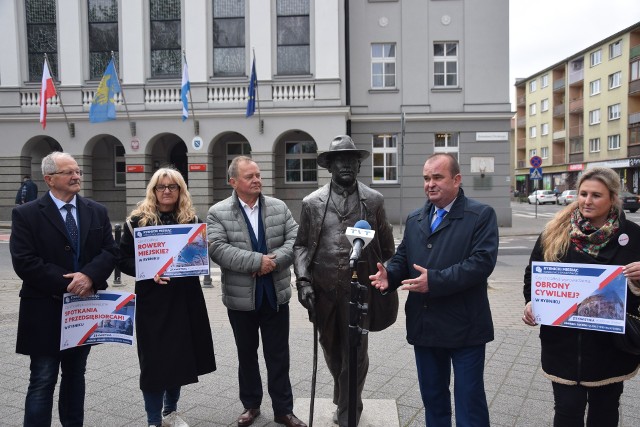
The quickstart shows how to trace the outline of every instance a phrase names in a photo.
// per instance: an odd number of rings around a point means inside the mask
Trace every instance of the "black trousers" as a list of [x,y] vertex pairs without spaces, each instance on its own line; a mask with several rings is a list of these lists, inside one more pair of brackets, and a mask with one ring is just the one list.
[[228,315],[235,339],[238,354],[239,366],[238,370],[240,399],[245,408],[259,408],[262,401],[263,391],[258,360],[259,332],[262,337],[263,352],[267,373],[268,392],[271,398],[274,416],[291,414],[293,410],[293,399],[289,373],[290,364],[289,343],[289,304],[279,305],[279,310],[273,310],[265,299],[259,309],[254,311],[246,311],[228,310]]
[[585,409],[588,403],[587,418],[587,427],[618,427],[619,415],[619,405],[620,397],[623,391],[623,381],[598,387],[587,387],[579,385],[566,385],[552,382],[555,404],[554,427],[584,427]]

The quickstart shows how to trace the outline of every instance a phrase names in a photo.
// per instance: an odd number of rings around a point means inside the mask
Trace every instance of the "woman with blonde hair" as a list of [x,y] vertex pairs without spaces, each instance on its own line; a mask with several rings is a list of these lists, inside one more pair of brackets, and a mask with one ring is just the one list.
[[[140,382],[149,426],[170,426],[183,427],[188,426],[177,413],[177,405],[182,385],[198,382],[198,376],[216,370],[211,330],[203,293],[197,276],[172,278],[156,276],[152,279],[135,281],[136,305],[136,330],[139,360],[141,369]],[[135,252],[133,234],[137,227],[198,223],[202,222],[197,218],[185,181],[179,171],[171,168],[161,168],[155,172],[147,186],[145,199],[138,203],[127,219],[120,245],[121,257],[118,265],[124,273],[135,277]]]
[[[640,275],[640,231],[640,226],[626,219],[619,200],[620,176],[610,168],[595,167],[585,171],[579,180],[577,200],[562,210],[548,223],[535,244],[524,278],[524,295],[526,302],[523,318],[524,323],[531,326],[537,325],[531,303],[531,266],[533,261],[613,265],[622,265],[629,284],[627,291],[627,312],[637,314],[640,303],[638,282]],[[554,400],[554,426],[571,427],[584,425],[585,411],[587,407],[587,426],[605,427],[618,425],[619,416],[618,409],[624,381],[636,375],[640,361],[639,357],[619,350],[614,344],[614,333],[555,326],[541,325],[540,330],[542,368],[544,375],[552,381]]]

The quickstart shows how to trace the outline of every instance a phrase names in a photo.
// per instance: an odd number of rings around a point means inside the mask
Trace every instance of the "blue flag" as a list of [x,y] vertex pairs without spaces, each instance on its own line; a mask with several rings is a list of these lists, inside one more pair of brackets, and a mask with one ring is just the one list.
[[248,100],[246,110],[246,117],[250,117],[255,113],[256,103],[256,90],[258,85],[256,72],[255,61],[255,56],[253,59],[251,77],[248,90]]
[[188,110],[188,100],[187,95],[190,90],[190,85],[186,60],[183,66],[182,83],[181,90],[182,112],[182,121],[184,121],[188,118],[189,114]]
[[116,119],[116,111],[115,106],[116,100],[115,95],[120,93],[121,90],[116,71],[113,58],[112,58],[108,65],[101,81],[100,82],[89,111],[89,118],[91,123],[98,123]]

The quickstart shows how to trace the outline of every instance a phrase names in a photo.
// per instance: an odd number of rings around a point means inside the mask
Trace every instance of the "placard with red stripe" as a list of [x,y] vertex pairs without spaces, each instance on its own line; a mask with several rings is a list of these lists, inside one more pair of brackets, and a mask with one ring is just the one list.
[[610,265],[563,263],[532,262],[531,294],[532,308],[537,322],[541,324],[618,333],[625,333],[626,296],[627,281],[622,272],[622,266]]

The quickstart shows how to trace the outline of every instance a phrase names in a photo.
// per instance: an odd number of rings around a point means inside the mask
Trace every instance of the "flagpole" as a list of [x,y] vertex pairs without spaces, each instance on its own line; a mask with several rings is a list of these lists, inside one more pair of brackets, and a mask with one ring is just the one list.
[[118,69],[116,62],[115,57],[114,51],[111,51],[111,57],[114,62],[114,72],[120,88],[120,93],[122,97],[125,108],[125,110],[130,127],[131,135],[132,137],[136,136],[136,131],[135,124],[131,121],[125,96],[123,86],[119,78]]
[[[73,126],[69,123],[65,108],[64,107],[62,99],[61,94],[56,85],[54,76],[52,74],[52,82],[57,95],[58,95],[59,102],[62,109],[67,126],[71,137],[75,137],[75,130]],[[52,69],[48,60],[47,53],[44,53],[44,58],[51,75]],[[41,100],[41,102],[46,102],[46,100]]]
[[[193,118],[194,128],[194,133],[196,136],[199,135],[199,127],[196,121],[195,113],[193,105],[192,96],[192,91],[190,88],[189,93],[189,101],[191,108],[191,113]],[[187,65],[186,52],[187,51],[183,49],[183,56],[185,64],[186,65]]]
[[[256,68],[256,72],[255,91],[256,101],[258,112],[259,126],[259,133],[263,135],[264,129],[264,124],[261,118],[261,113],[259,101],[259,94],[257,74],[257,66]],[[255,49],[251,49],[253,50],[253,59],[254,59],[253,63],[255,64]]]

